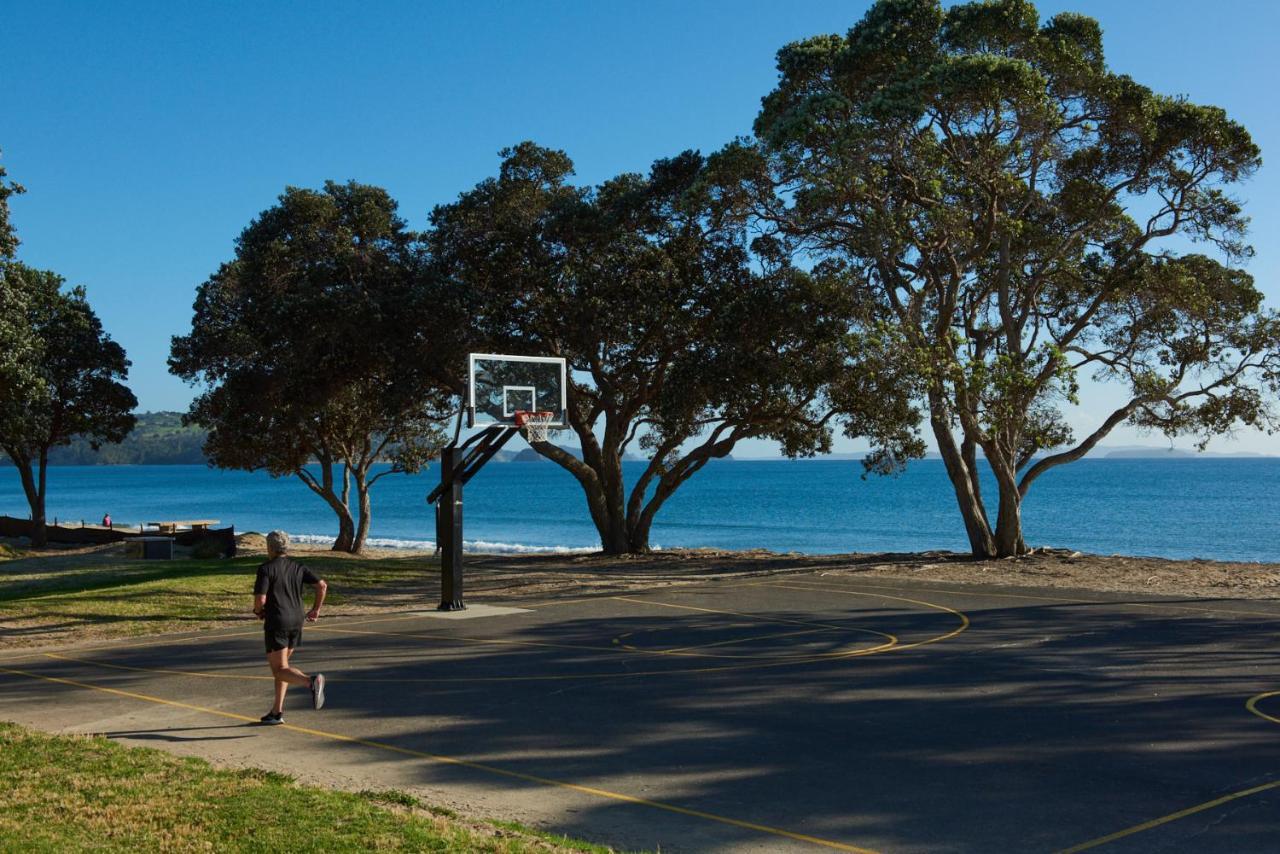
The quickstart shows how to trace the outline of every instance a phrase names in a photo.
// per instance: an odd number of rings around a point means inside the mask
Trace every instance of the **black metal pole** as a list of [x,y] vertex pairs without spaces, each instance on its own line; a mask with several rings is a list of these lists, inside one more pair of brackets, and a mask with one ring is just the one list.
[[463,598],[463,482],[457,475],[457,464],[461,449],[450,447],[442,450],[441,471],[443,493],[439,498],[437,532],[441,553],[441,600],[438,610],[451,611],[466,609]]

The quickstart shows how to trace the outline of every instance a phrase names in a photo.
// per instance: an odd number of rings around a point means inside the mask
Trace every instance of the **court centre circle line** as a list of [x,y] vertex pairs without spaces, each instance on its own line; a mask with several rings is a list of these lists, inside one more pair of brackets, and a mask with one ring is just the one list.
[[[377,741],[290,724],[278,724],[280,728],[316,737],[355,744],[443,764],[469,768],[512,779],[568,790],[601,798],[660,810],[856,854],[878,854],[870,849],[765,825],[599,788],[516,771],[461,758],[425,752]],[[42,675],[0,666],[0,672],[124,697],[152,703],[190,710],[253,724],[258,723],[256,719],[240,714],[62,678]]]
[[[1220,614],[1253,617],[1264,617],[1280,621],[1280,611],[1261,611],[1181,605],[1173,602],[1149,601],[1139,602],[1057,597],[1040,595],[999,593],[981,590],[979,584],[974,584],[967,590],[956,590],[926,587],[913,587],[913,592],[939,593],[958,596],[1002,598],[1061,603],[1075,605],[1089,605],[1162,609],[1215,615]],[[845,590],[840,587],[801,579],[784,583],[810,585],[813,589],[834,590]],[[850,576],[851,581],[866,589],[903,591],[901,586],[880,585],[864,583]],[[765,580],[742,585],[752,587],[783,586],[783,582]],[[1111,593],[1115,595],[1143,595],[1137,591],[1085,591],[1097,593]]]
[[886,594],[845,590],[837,587],[815,586],[798,586],[793,584],[781,583],[768,586],[798,590],[816,590],[840,593],[857,596],[867,596],[891,599],[921,605],[952,614],[960,619],[962,625],[948,633],[924,640],[894,647],[894,651],[899,651],[916,648],[949,639],[956,636],[971,627],[971,620],[962,612],[944,605],[898,596],[890,596]]
[[[964,613],[946,606],[918,600],[878,593],[863,593],[819,586],[818,590],[830,590],[850,595],[889,599],[908,602],[952,614],[960,619],[960,625],[952,631],[925,640],[903,645],[896,636],[888,635],[890,643],[864,649],[751,663],[665,670],[572,674],[509,675],[488,677],[438,677],[427,679],[412,679],[361,680],[357,677],[343,680],[354,684],[411,683],[474,683],[603,680],[763,669],[845,659],[919,647],[954,637],[970,627],[970,620]],[[90,665],[139,672],[153,672],[204,678],[270,678],[251,675],[214,674],[200,671],[179,671],[154,668],[137,668],[62,656],[67,660]],[[329,627],[312,627],[312,629],[339,633],[394,637],[435,639],[439,637],[457,641],[474,640],[428,634],[367,631]],[[676,606],[699,611],[717,612],[692,606]],[[751,617],[746,613],[722,612],[738,616]],[[806,587],[795,587],[799,590],[815,589]],[[636,600],[656,604],[649,600]],[[592,651],[601,648],[589,647]]]
[[1262,701],[1273,697],[1280,696],[1280,691],[1268,691],[1253,696],[1248,699],[1245,704],[1246,709],[1253,714],[1270,722],[1280,724],[1280,718],[1264,712],[1257,707],[1257,704]]

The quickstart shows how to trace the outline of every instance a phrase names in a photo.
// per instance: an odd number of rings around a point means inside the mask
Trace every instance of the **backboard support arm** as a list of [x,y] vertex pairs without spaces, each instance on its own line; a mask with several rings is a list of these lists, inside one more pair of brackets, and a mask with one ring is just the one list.
[[438,610],[445,611],[463,610],[466,606],[463,600],[463,486],[520,430],[508,425],[495,425],[487,428],[460,446],[450,445],[442,450],[440,463],[441,483],[427,496],[427,502],[436,506],[436,539],[441,555],[441,600]]

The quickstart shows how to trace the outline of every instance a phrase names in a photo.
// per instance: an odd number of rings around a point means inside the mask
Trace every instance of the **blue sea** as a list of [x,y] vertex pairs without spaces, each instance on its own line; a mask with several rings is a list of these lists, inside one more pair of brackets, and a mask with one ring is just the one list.
[[[655,547],[706,547],[822,553],[941,550],[967,551],[967,542],[941,460],[917,461],[902,476],[862,478],[859,462],[830,460],[713,461],[680,489],[658,514],[650,540]],[[1075,549],[1091,553],[1280,562],[1280,458],[1234,459],[1170,459],[1083,460],[1048,473],[1035,483],[1023,508],[1027,544]],[[66,522],[95,521],[108,511],[119,525],[162,519],[216,518],[240,531],[285,530],[308,542],[332,541],[337,522],[324,503],[296,479],[187,466],[51,467],[47,516]],[[600,545],[579,487],[567,472],[550,462],[492,463],[465,488],[465,538],[468,550],[492,552],[591,551]],[[388,475],[374,486],[371,545],[423,547],[434,543],[433,513],[423,499],[439,479],[436,468],[417,476]],[[0,467],[0,513],[26,518],[29,514],[15,470]],[[636,478],[644,463],[626,463],[628,477]]]

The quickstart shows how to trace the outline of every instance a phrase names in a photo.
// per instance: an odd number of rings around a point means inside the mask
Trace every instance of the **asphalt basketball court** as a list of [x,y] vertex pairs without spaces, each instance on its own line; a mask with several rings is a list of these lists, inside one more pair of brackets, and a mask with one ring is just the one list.
[[329,677],[327,708],[311,711],[305,691],[291,691],[283,728],[256,725],[271,699],[259,627],[0,656],[0,716],[48,730],[104,733],[127,742],[289,772],[301,779],[354,788],[404,788],[475,814],[513,818],[625,849],[676,851],[1041,851],[1275,851],[1280,784],[1280,685],[1275,652],[1280,609],[1270,602],[1177,600],[904,582],[863,582],[854,574],[806,572],[488,608],[478,593],[466,611],[424,610],[380,619],[325,619],[307,627],[295,663]]

